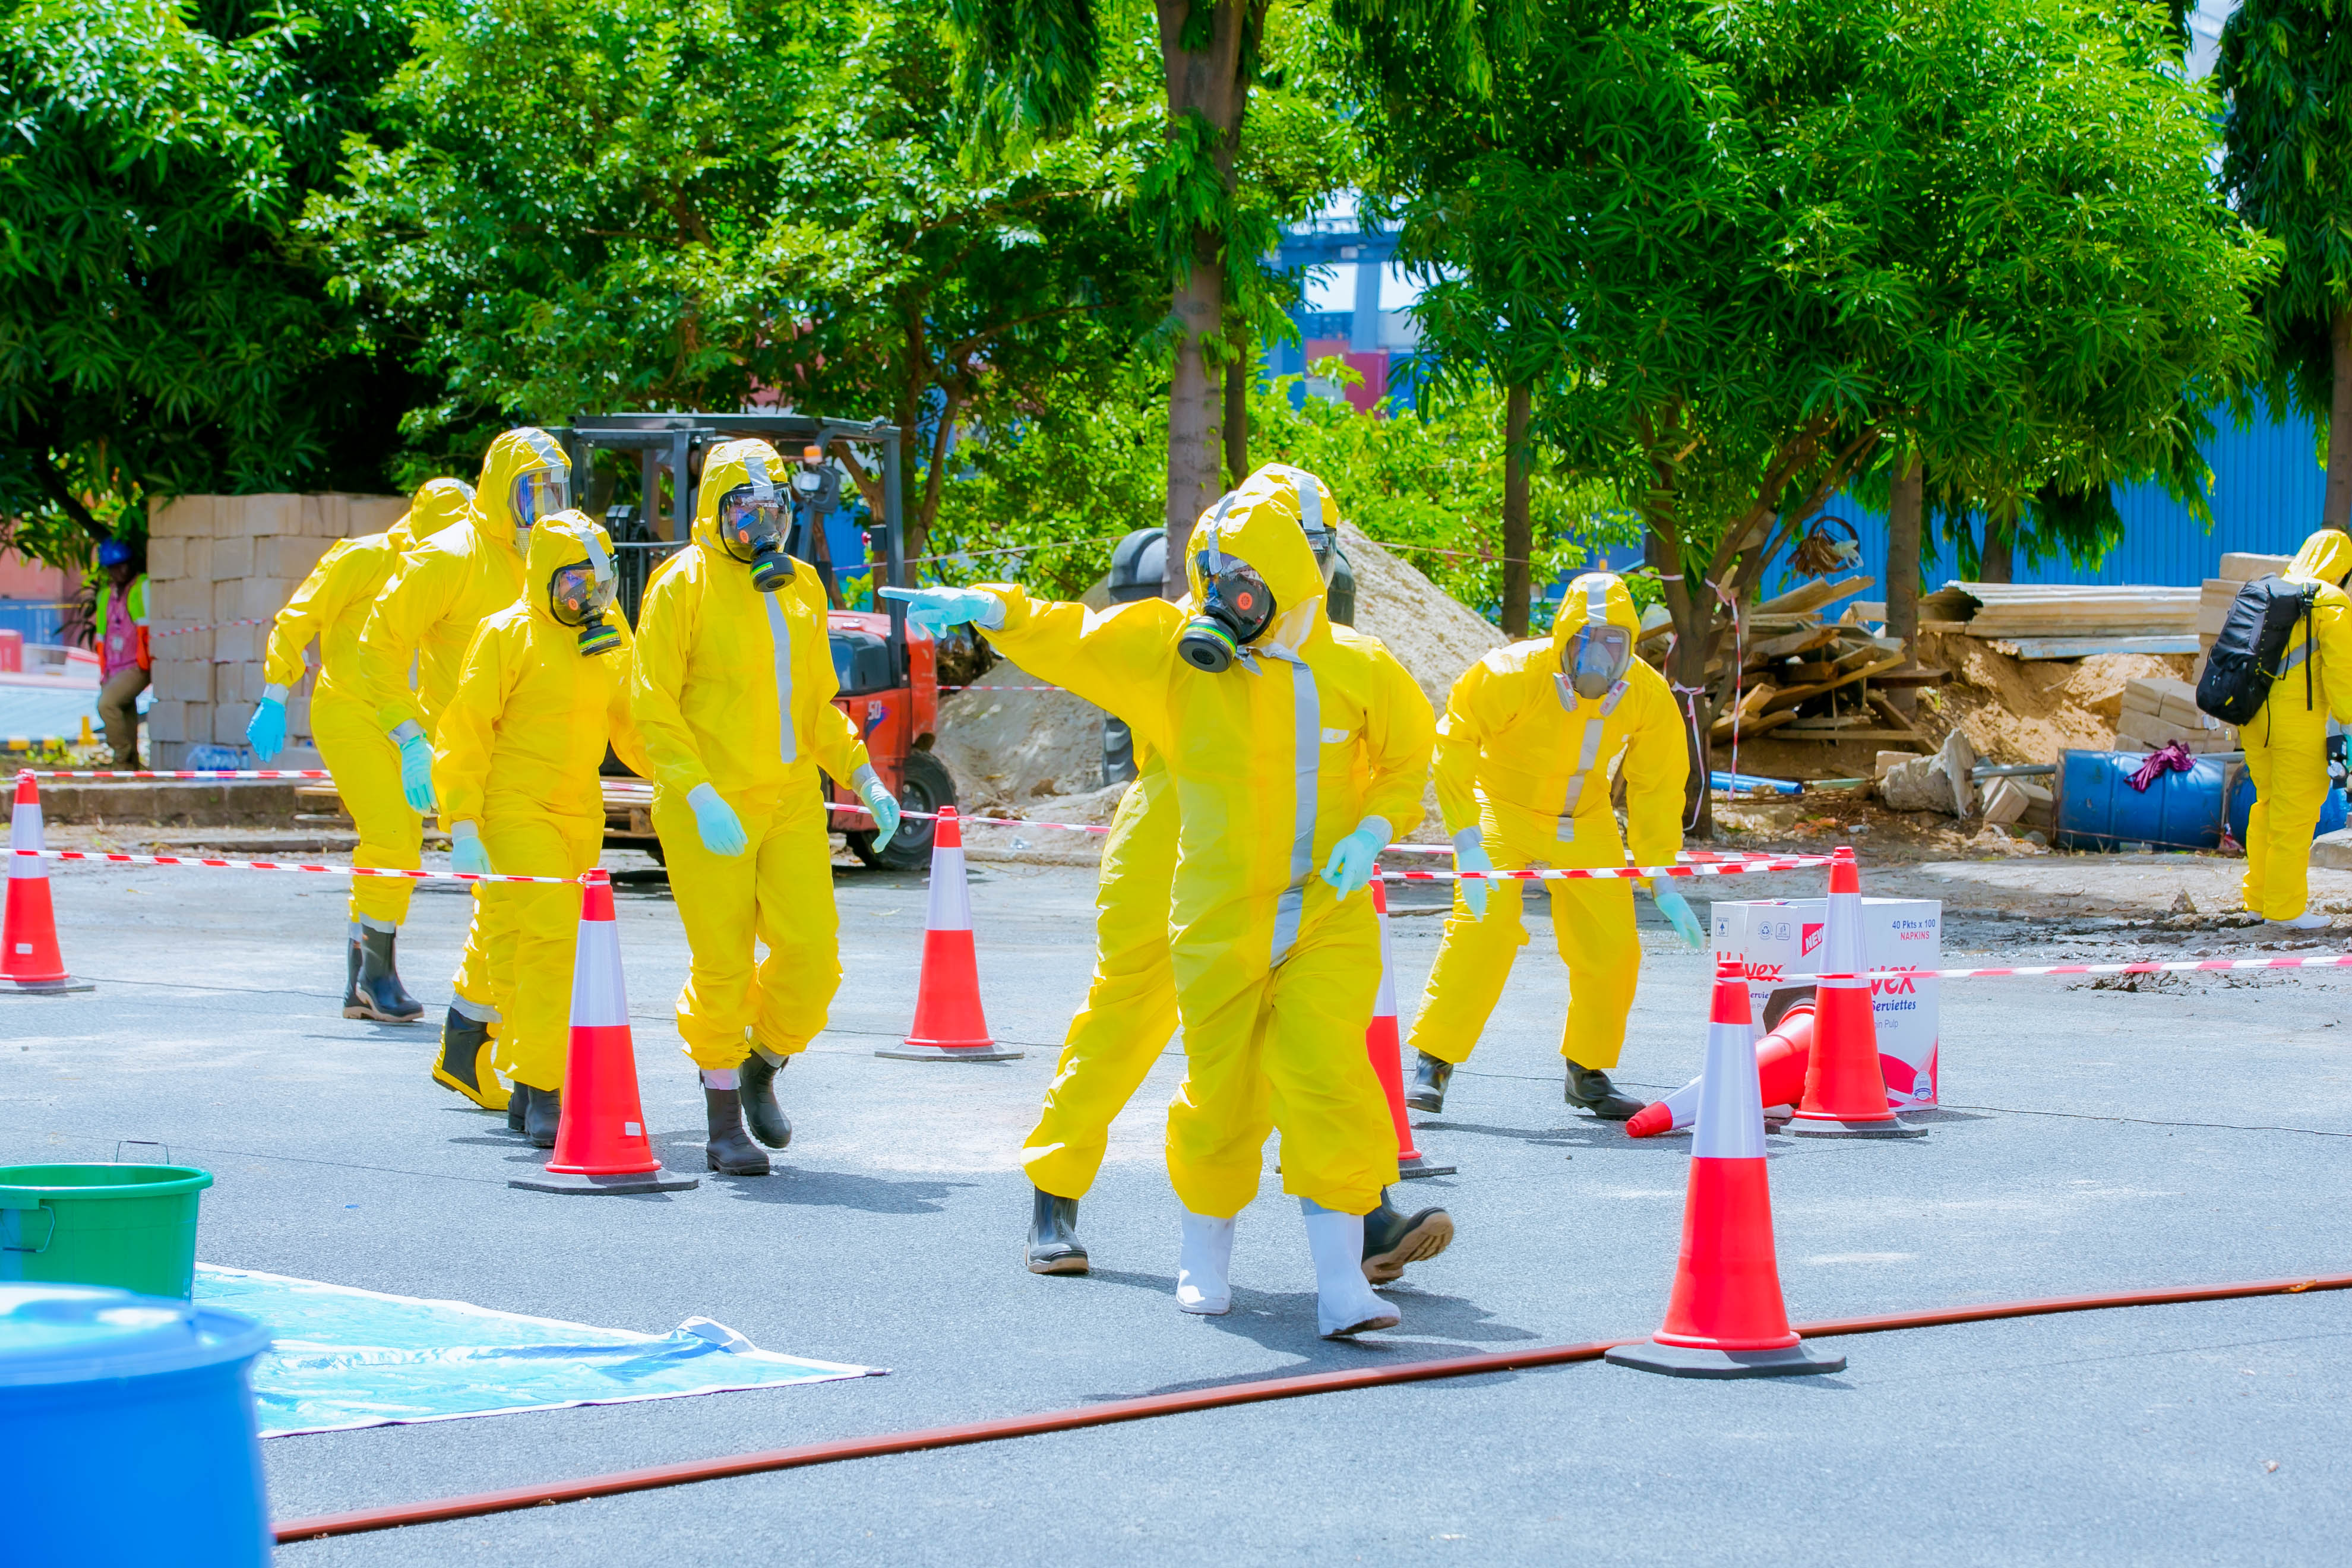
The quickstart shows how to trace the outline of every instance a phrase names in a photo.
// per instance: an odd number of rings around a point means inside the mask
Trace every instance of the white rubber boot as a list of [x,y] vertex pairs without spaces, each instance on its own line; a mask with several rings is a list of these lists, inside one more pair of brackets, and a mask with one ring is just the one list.
[[1347,1338],[1362,1332],[1396,1327],[1402,1321],[1397,1310],[1375,1294],[1362,1273],[1363,1216],[1332,1211],[1302,1197],[1301,1205],[1317,1276],[1318,1331],[1325,1339]]
[[1212,1218],[1183,1210],[1177,1293],[1179,1310],[1198,1315],[1224,1315],[1231,1307],[1229,1271],[1234,1226],[1234,1218]]
[[2328,929],[2332,924],[2331,917],[2321,911],[2307,910],[2305,913],[2288,920],[2269,921],[2265,923],[2273,929],[2300,931]]

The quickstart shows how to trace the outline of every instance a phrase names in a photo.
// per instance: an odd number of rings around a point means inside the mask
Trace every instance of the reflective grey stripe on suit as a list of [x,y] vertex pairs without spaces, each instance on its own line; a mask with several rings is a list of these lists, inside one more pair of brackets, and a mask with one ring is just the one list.
[[797,759],[797,747],[792,711],[792,642],[789,623],[778,594],[761,594],[768,615],[774,651],[774,678],[778,706],[781,761],[789,764]]
[[[1607,721],[1628,689],[1628,684],[1621,679],[1601,700],[1599,716],[1581,719],[1577,769],[1567,784],[1563,807],[1558,817],[1556,838],[1563,843],[1575,841],[1574,815],[1589,775],[1598,764]],[[1579,700],[1564,675],[1555,675],[1555,683],[1564,706],[1573,711]]]
[[1302,661],[1290,662],[1296,738],[1294,829],[1289,881],[1278,899],[1270,960],[1276,966],[1286,959],[1297,942],[1303,914],[1304,892],[1314,869],[1314,840],[1318,816],[1321,730],[1319,697],[1312,670]]

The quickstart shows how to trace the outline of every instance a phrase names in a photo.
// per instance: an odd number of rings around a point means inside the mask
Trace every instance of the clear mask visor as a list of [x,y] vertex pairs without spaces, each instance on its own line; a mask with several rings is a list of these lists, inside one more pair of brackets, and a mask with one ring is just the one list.
[[551,611],[560,623],[572,626],[583,626],[608,613],[616,596],[617,577],[609,575],[600,578],[592,563],[583,562],[560,568],[551,579],[549,595]]
[[1564,669],[1579,697],[1589,699],[1602,698],[1625,675],[1632,658],[1633,633],[1619,625],[1605,623],[1582,626],[1571,636],[1564,651]]

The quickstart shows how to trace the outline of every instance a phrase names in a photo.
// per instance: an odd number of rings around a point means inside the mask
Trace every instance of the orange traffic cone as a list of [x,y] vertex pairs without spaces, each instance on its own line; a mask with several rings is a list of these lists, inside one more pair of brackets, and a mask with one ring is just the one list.
[[[1806,1000],[1790,1005],[1777,1027],[1756,1043],[1756,1059],[1761,1105],[1796,1105],[1801,1099],[1813,1040],[1814,1003]],[[1644,1108],[1624,1124],[1627,1136],[1636,1138],[1654,1136],[1689,1126],[1695,1121],[1704,1080],[1703,1075],[1664,1099]]]
[[35,776],[29,770],[19,773],[11,824],[11,852],[4,920],[0,920],[0,940],[5,940],[5,951],[0,951],[0,989],[28,994],[60,994],[93,990],[92,983],[76,981],[63,967],[45,861],[36,856],[12,852],[44,849],[42,816]]
[[1396,1136],[1400,1178],[1410,1179],[1455,1173],[1457,1166],[1433,1163],[1415,1147],[1403,1098],[1401,1046],[1384,885],[1376,879],[1370,885],[1380,932],[1381,970],[1373,1014],[1367,1033],[1368,1050],[1391,1110]]
[[645,1132],[609,874],[593,868],[587,875],[574,961],[567,1063],[557,1142],[543,1174],[510,1179],[509,1186],[554,1193],[638,1194],[694,1189],[698,1179],[663,1169]]
[[1718,966],[1694,1142],[1679,1259],[1664,1325],[1650,1340],[1607,1351],[1608,1361],[1671,1375],[1716,1379],[1832,1373],[1843,1369],[1845,1358],[1812,1350],[1790,1328],[1778,1277],[1770,1213],[1763,1120],[1746,985],[1738,962],[1727,959]]
[[1877,1047],[1872,992],[1864,976],[1864,924],[1857,864],[1850,846],[1834,849],[1829,878],[1827,922],[1816,989],[1816,1040],[1807,1068],[1802,1102],[1786,1130],[1791,1135],[1815,1137],[1922,1137],[1927,1130],[1900,1121],[1889,1106]]
[[998,1046],[989,1033],[979,992],[968,887],[959,822],[952,805],[940,808],[932,851],[925,942],[915,1019],[902,1046],[877,1049],[877,1056],[903,1059],[985,1061],[1018,1059],[1024,1051]]

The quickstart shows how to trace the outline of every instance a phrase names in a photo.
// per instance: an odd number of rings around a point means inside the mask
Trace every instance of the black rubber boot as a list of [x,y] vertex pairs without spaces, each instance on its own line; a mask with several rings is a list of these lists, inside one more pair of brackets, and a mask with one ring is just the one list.
[[396,932],[364,927],[353,945],[359,958],[345,1001],[344,1016],[397,1023],[413,1023],[420,1018],[425,1007],[405,991],[396,972],[394,954]]
[[1618,1093],[1604,1071],[1584,1068],[1571,1060],[1567,1062],[1564,1099],[1570,1104],[1590,1111],[1597,1119],[1623,1121],[1643,1109],[1644,1102]]
[[1084,1275],[1089,1271],[1088,1255],[1075,1231],[1079,1200],[1056,1196],[1040,1189],[1034,1189],[1033,1217],[1025,1248],[1025,1265],[1032,1273]]
[[532,1092],[529,1085],[518,1082],[513,1085],[507,1112],[508,1131],[520,1134],[527,1132],[528,1108]]
[[364,1017],[363,1002],[359,992],[358,984],[361,963],[361,943],[356,936],[347,939],[347,976],[346,994],[343,1003],[342,1016],[347,1018]]
[[488,1025],[467,1018],[453,1006],[447,1013],[442,1031],[440,1054],[431,1074],[435,1081],[460,1093],[486,1110],[503,1110],[509,1107],[509,1092],[499,1082],[486,1055],[490,1037]]
[[707,1161],[709,1170],[730,1175],[766,1175],[772,1168],[767,1154],[746,1135],[739,1089],[716,1089],[704,1086],[708,1129]]
[[560,1091],[534,1088],[530,1088],[524,1131],[532,1145],[542,1150],[551,1150],[555,1145],[561,1123],[562,1106]]
[[1445,1094],[1455,1065],[1422,1052],[1417,1054],[1417,1062],[1413,1078],[1405,1093],[1405,1103],[1412,1109],[1435,1113],[1443,1111]]
[[1455,1230],[1449,1214],[1444,1208],[1429,1207],[1408,1216],[1391,1205],[1385,1188],[1378,1207],[1365,1216],[1362,1266],[1366,1279],[1376,1286],[1390,1283],[1402,1276],[1407,1265],[1435,1258],[1450,1245]]
[[755,1048],[738,1068],[738,1094],[751,1134],[761,1143],[778,1150],[790,1146],[793,1127],[776,1099],[773,1087],[775,1077],[789,1058],[772,1064]]

